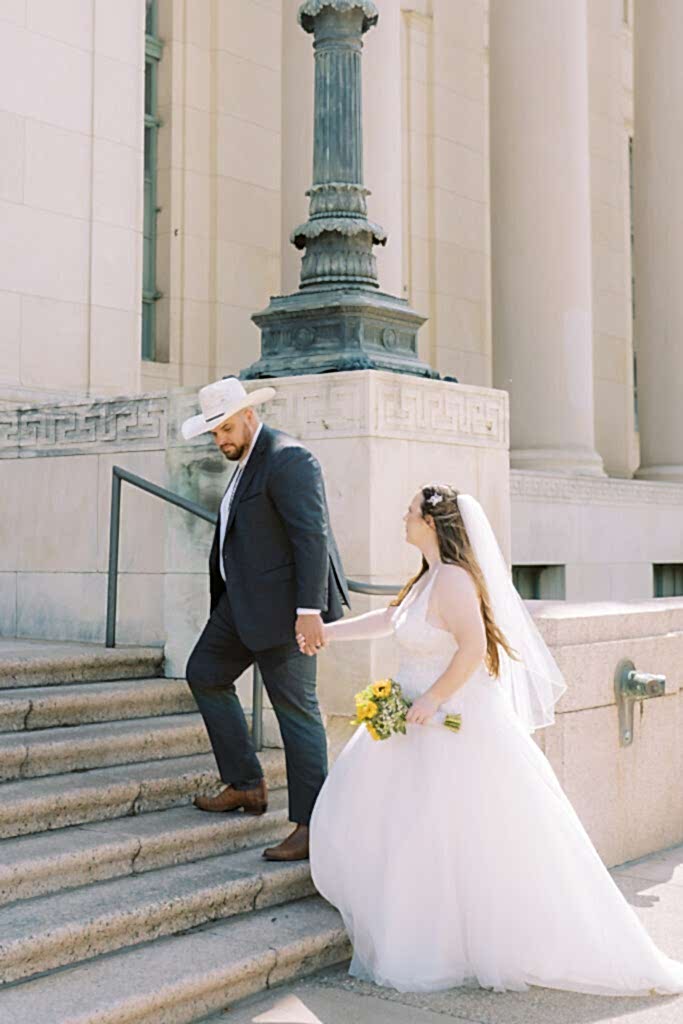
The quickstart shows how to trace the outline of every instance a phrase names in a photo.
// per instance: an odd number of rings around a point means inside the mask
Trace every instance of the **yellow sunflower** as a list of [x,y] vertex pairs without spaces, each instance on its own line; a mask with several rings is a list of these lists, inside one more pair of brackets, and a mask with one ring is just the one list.
[[384,680],[381,680],[372,685],[372,692],[375,697],[380,698],[386,698],[392,693],[392,682],[389,678]]
[[357,708],[357,717],[360,719],[373,719],[379,710],[377,704],[371,700],[367,700],[360,703]]

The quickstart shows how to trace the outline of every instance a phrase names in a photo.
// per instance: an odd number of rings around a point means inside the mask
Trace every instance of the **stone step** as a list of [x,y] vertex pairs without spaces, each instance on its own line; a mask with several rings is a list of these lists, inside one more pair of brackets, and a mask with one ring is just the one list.
[[283,837],[293,827],[288,823],[287,790],[277,788],[269,793],[269,811],[260,817],[238,813],[218,814],[202,812],[193,807],[179,807],[91,824],[68,827],[58,831],[3,840],[0,861],[0,906],[113,878],[135,875],[164,867],[237,851],[257,844],[266,845]]
[[62,684],[62,683],[141,678],[161,675],[163,663],[163,649],[159,647],[125,647],[107,648],[101,645],[62,641],[9,639],[0,639],[0,686],[4,689]]
[[196,713],[43,730],[35,733],[11,733],[0,735],[0,780],[23,779],[87,769],[203,753],[211,749],[207,733],[201,716]]
[[3,1024],[184,1024],[197,1021],[267,987],[304,975],[349,958],[348,940],[338,913],[316,896],[281,907],[263,909],[105,956],[0,990],[0,1019]]
[[[196,793],[213,791],[219,783],[213,754],[128,764],[121,766],[4,783],[0,785],[0,839],[59,829],[71,825],[117,818],[189,803]],[[269,786],[274,789],[286,784],[284,755],[281,750],[264,749],[259,755]]]
[[263,860],[260,847],[94,884],[70,891],[12,904],[0,909],[0,984],[6,984],[127,947],[141,944],[211,922],[312,895],[314,891],[308,863],[271,864]]
[[35,687],[0,690],[0,733],[36,730],[127,719],[142,718],[196,711],[196,704],[185,680],[159,677],[108,682],[89,682],[85,684]]

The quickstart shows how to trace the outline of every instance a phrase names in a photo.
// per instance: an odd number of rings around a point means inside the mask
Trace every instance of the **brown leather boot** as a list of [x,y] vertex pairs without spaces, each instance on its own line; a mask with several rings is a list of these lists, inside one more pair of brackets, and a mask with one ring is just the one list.
[[198,796],[194,799],[194,803],[200,810],[215,812],[225,812],[243,809],[246,814],[261,815],[267,811],[268,803],[268,794],[266,782],[263,778],[257,788],[245,790],[237,790],[231,785],[227,786],[215,797]]
[[304,825],[297,825],[296,830],[277,846],[265,849],[262,856],[269,861],[289,861],[306,860],[309,856],[309,827]]

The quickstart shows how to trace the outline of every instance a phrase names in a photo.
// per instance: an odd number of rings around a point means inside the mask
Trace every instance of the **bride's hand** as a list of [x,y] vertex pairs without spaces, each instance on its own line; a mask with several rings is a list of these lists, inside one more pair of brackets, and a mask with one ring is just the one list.
[[416,700],[409,709],[406,719],[408,723],[415,724],[427,724],[440,707],[440,701],[428,691]]

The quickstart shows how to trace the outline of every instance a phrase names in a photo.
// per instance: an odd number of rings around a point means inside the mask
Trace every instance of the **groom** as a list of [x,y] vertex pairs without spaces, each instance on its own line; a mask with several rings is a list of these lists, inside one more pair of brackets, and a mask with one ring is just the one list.
[[256,661],[279,724],[285,750],[289,796],[289,815],[296,828],[282,843],[263,852],[267,860],[300,860],[308,857],[308,827],[313,806],[327,772],[327,746],[316,694],[316,654],[323,644],[323,623],[340,619],[349,600],[345,577],[330,525],[321,470],[315,456],[295,439],[262,423],[254,409],[275,395],[270,386],[247,393],[238,379],[229,376],[199,390],[201,414],[183,422],[182,433],[188,439],[210,431],[227,460],[237,464],[223,498],[210,556],[210,617],[187,662],[186,677],[206,725],[224,788],[215,798],[195,797],[195,805],[204,811],[237,811],[261,815],[267,808],[267,788],[235,687],[237,678]]

